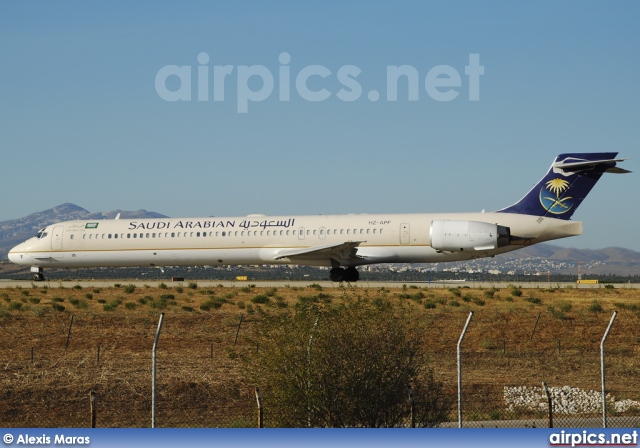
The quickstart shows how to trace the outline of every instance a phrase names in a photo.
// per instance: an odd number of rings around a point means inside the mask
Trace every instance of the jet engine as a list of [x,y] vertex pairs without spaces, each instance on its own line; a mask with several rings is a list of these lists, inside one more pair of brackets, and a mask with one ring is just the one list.
[[489,250],[508,245],[510,242],[510,228],[507,227],[485,222],[461,220],[433,220],[430,229],[430,246],[438,251],[448,251],[452,252]]

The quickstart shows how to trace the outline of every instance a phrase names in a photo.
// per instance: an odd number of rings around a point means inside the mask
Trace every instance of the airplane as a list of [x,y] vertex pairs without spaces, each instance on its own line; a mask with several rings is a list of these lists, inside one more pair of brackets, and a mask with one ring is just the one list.
[[204,266],[286,264],[330,267],[329,276],[333,282],[356,282],[359,278],[358,266],[382,263],[423,263],[456,261],[493,256],[545,241],[580,235],[583,231],[582,222],[569,220],[603,173],[630,173],[616,164],[627,159],[616,159],[617,152],[597,153],[566,153],[557,156],[545,176],[517,203],[494,212],[415,214],[376,214],[285,216],[250,215],[239,217],[133,219],[83,220],[61,222],[43,228],[33,237],[11,249],[8,256],[13,263],[30,266],[35,280],[44,280],[44,268]]

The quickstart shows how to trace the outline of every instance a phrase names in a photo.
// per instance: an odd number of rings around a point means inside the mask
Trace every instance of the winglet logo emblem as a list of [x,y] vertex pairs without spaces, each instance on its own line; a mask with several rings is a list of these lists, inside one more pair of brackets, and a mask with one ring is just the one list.
[[568,190],[570,185],[568,181],[559,178],[555,178],[547,182],[540,190],[540,201],[544,209],[553,214],[563,214],[571,210],[574,204],[573,197],[568,196],[562,197],[563,194]]

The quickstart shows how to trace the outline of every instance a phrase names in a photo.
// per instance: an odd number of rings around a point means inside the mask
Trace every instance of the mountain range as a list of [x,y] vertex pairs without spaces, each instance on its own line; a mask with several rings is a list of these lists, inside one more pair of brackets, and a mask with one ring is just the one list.
[[[579,261],[593,273],[604,274],[629,275],[640,275],[640,252],[630,250],[622,248],[607,248],[598,250],[565,248],[547,244],[538,244],[523,249],[511,252],[492,259],[479,259],[489,263],[503,263],[509,259],[509,264],[530,264],[538,261],[550,267],[544,269],[562,271],[561,264],[568,264],[574,267]],[[93,213],[81,207],[71,203],[65,203],[58,206],[17,219],[0,222],[0,260],[7,260],[8,251],[16,245],[32,236],[39,230],[46,226],[59,222],[73,220],[91,220],[114,219],[119,213],[122,218],[166,218],[168,216],[144,210],[130,211],[117,210]]]

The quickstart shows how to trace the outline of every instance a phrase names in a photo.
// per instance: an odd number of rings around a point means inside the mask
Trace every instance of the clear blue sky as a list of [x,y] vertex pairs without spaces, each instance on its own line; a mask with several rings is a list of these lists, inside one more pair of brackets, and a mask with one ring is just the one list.
[[[0,149],[3,192],[0,202],[0,221],[17,218],[69,201],[92,211],[145,209],[173,216],[235,216],[253,213],[296,214],[492,211],[514,203],[543,175],[558,152],[616,151],[631,159],[624,166],[638,172],[638,143],[640,135],[640,3],[632,1],[604,2],[421,2],[102,2],[1,2],[0,7]],[[638,233],[640,174],[605,176],[573,217],[585,224],[585,235],[564,241],[563,246],[586,248],[617,246],[640,250]],[[419,81],[411,102],[406,77],[399,82],[397,101],[387,98],[387,68],[405,65],[417,73]],[[162,90],[182,96],[180,101],[169,101],[157,90],[157,76],[167,66],[191,67],[191,86],[181,84],[178,74],[161,77]],[[472,56],[476,54],[483,69],[476,92],[465,70]],[[199,89],[198,66],[208,70],[208,91]],[[226,65],[232,68],[223,85],[213,73]],[[432,87],[445,77],[454,87]],[[328,93],[326,100],[309,101],[310,96]],[[214,80],[219,90],[225,97],[214,97]],[[253,91],[259,101],[243,101]],[[439,92],[455,94],[445,102]],[[428,75],[443,72],[437,81]],[[301,92],[296,80],[306,81]]]

